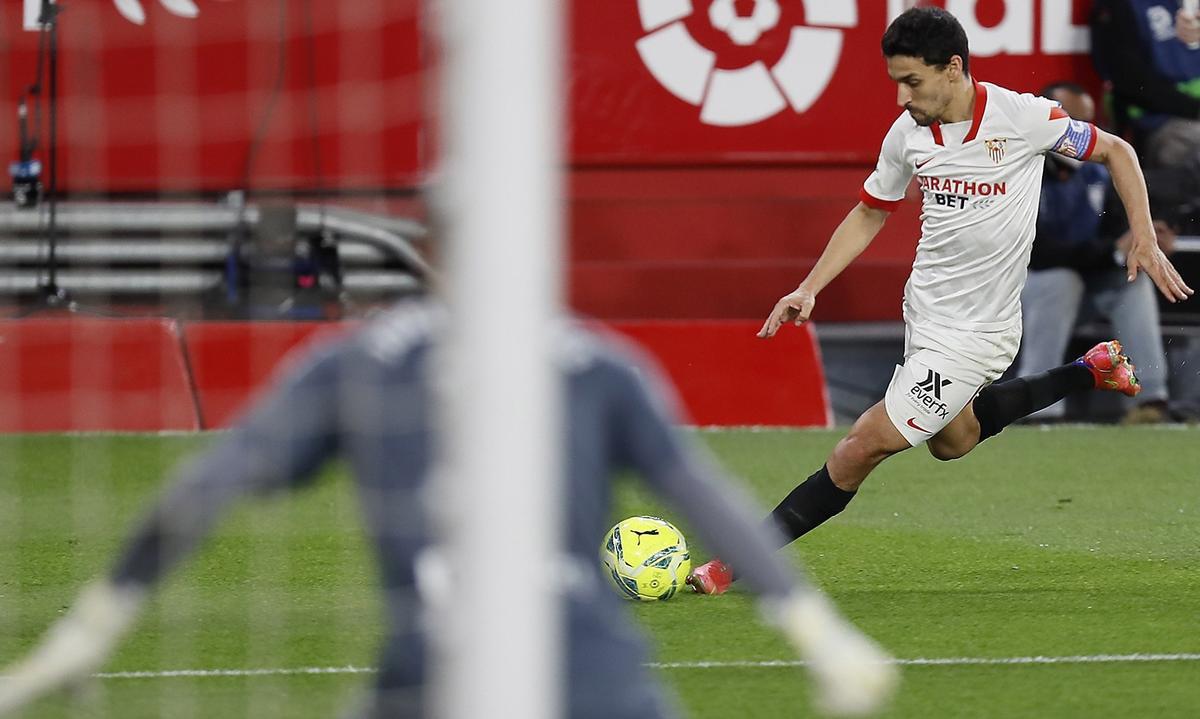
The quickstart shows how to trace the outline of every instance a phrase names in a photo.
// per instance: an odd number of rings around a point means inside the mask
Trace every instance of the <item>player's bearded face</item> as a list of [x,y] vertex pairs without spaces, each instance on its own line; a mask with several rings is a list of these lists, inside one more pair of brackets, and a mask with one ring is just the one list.
[[927,126],[939,121],[949,106],[953,97],[953,87],[950,68],[927,65],[919,58],[903,56],[894,56],[887,58],[889,76],[897,83],[897,103],[904,108],[918,125]]

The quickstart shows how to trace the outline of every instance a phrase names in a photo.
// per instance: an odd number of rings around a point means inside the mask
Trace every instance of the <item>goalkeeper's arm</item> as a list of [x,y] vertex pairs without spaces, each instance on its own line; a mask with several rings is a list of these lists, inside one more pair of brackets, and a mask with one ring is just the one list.
[[830,714],[859,715],[876,711],[890,697],[898,676],[888,654],[843,619],[826,597],[774,551],[783,541],[771,535],[773,530],[751,512],[751,504],[725,479],[703,449],[681,436],[674,426],[674,415],[665,383],[644,380],[645,373],[629,372],[620,396],[621,409],[614,421],[626,455],[625,460],[687,517],[715,553],[743,571],[739,577],[760,595],[765,618],[779,629],[807,663],[808,670],[815,683],[818,704]]

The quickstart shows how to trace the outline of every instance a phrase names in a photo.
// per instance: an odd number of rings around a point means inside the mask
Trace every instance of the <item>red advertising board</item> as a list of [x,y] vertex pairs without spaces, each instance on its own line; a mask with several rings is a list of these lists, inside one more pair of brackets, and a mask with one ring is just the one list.
[[[427,5],[419,0],[288,1],[284,0],[201,0],[196,18],[174,16],[155,0],[143,0],[147,22],[138,26],[121,17],[110,0],[72,0],[61,3],[61,174],[69,190],[103,192],[224,189],[239,186],[254,137],[262,136],[251,171],[254,187],[312,187],[320,181],[339,188],[414,186],[429,170],[430,49]],[[878,47],[881,33],[907,0],[573,0],[567,6],[570,160],[577,165],[678,165],[873,162],[879,141],[897,111]],[[1087,51],[1086,18],[1090,0],[938,0],[963,20],[972,42],[976,76],[1025,91],[1064,77],[1094,82]],[[34,78],[39,35],[23,28],[23,6],[36,0],[11,0],[0,11],[4,66],[0,71],[0,161],[17,157],[16,101]]]
[[[576,2],[572,3],[571,116],[573,160],[581,164],[771,163],[803,161],[873,163],[882,137],[897,114],[895,87],[887,77],[878,43],[889,21],[906,6],[901,0],[631,0],[627,2]],[[979,78],[1024,91],[1035,91],[1052,81],[1067,79],[1096,84],[1087,50],[1086,19],[1092,0],[943,0],[937,3],[954,12],[966,27],[972,48],[972,71]],[[729,6],[737,17],[729,21]]]

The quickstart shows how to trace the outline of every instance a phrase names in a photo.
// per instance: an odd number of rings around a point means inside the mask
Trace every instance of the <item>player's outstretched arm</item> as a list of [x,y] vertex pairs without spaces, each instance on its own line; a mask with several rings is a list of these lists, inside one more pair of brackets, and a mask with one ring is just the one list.
[[171,486],[127,544],[126,549],[109,575],[86,587],[70,612],[53,626],[29,655],[6,669],[0,679],[0,715],[7,714],[51,692],[88,679],[109,656],[137,618],[145,598],[167,572],[191,554],[230,505],[243,496],[298,484],[311,476],[337,446],[333,440],[335,357],[324,353],[291,374],[269,394],[240,425],[179,471]]
[[885,210],[875,209],[860,202],[838,226],[816,264],[798,288],[778,301],[758,333],[759,338],[772,338],[784,323],[792,322],[798,326],[808,320],[815,305],[817,294],[846,268],[871,242],[882,227],[889,213]]
[[1089,160],[1102,163],[1108,167],[1116,189],[1126,210],[1132,241],[1127,256],[1128,279],[1133,282],[1139,270],[1146,272],[1164,296],[1171,302],[1186,300],[1194,292],[1184,281],[1176,269],[1160,248],[1151,216],[1146,186],[1135,151],[1127,142],[1109,133],[1097,129],[1097,141]]
[[119,585],[154,586],[173,568],[189,557],[233,504],[249,495],[261,495],[302,485],[311,479],[338,447],[338,384],[343,354],[337,349],[315,352],[299,364],[283,371],[273,386],[238,425],[198,457],[179,469],[170,487],[128,543],[110,576]]

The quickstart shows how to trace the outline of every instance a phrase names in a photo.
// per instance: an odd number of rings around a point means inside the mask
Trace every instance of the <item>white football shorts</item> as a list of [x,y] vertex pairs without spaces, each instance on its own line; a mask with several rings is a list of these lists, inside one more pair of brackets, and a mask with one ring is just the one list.
[[1021,325],[995,332],[977,332],[951,328],[910,318],[906,323],[904,364],[897,366],[885,397],[885,406],[891,421],[912,446],[917,446],[939,432],[971,402],[980,389],[999,378],[1013,362],[1020,345]]

